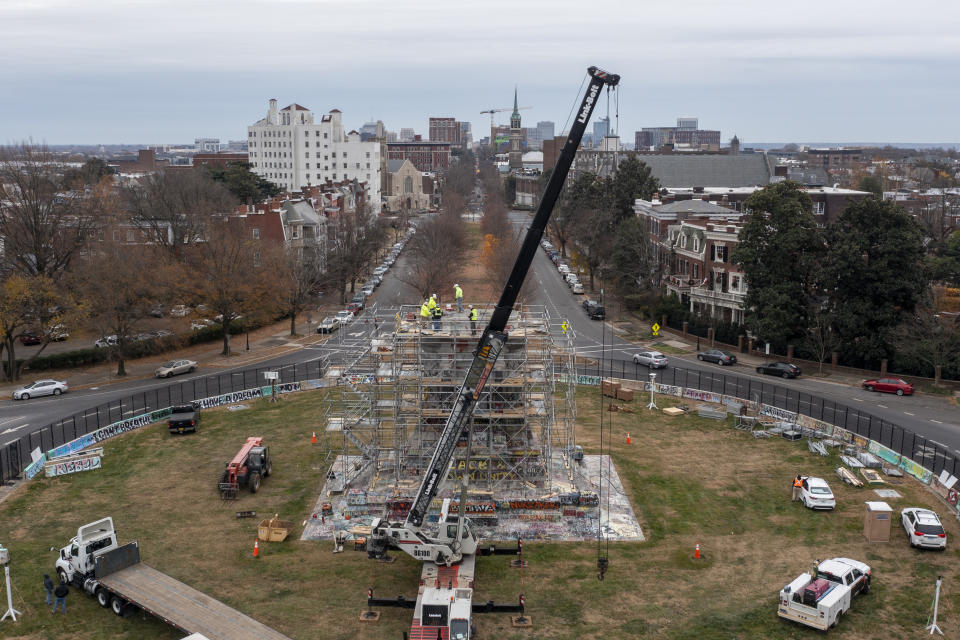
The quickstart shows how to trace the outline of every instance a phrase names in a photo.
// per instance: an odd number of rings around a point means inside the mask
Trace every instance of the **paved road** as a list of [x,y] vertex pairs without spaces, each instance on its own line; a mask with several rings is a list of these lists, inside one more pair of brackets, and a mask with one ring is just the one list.
[[[715,389],[740,389],[742,394],[747,383],[755,389],[762,381],[763,400],[770,402],[775,384],[803,394],[799,399],[803,412],[831,420],[831,402],[843,403],[913,431],[960,455],[960,418],[956,407],[941,398],[926,396],[902,397],[872,394],[857,388],[810,378],[785,381],[755,374],[748,366],[724,367],[699,363],[692,357],[671,356],[673,367],[685,369]],[[250,361],[230,368],[215,370],[217,376],[245,376],[253,385],[252,368],[284,369],[300,363],[329,359],[333,366],[348,362],[364,350],[373,332],[391,327],[395,307],[417,302],[418,293],[400,279],[406,268],[406,259],[402,254],[371,300],[376,306],[367,310],[349,325],[321,344],[299,344],[283,355],[254,364]],[[637,347],[617,337],[608,324],[589,320],[580,306],[583,296],[574,296],[544,253],[538,250],[530,277],[536,280],[534,304],[543,304],[554,317],[569,319],[575,332],[574,346],[579,354],[609,362],[614,369],[624,371],[638,379],[646,379],[646,369],[632,365],[631,358]],[[58,398],[33,399],[27,402],[0,401],[0,446],[67,416],[89,412],[90,408],[108,402],[116,402],[142,392],[149,392],[212,375],[208,369],[190,376],[181,376],[172,381],[148,379],[134,380],[74,391]],[[143,406],[117,404],[115,415],[131,416],[143,411]],[[510,219],[520,227],[529,223],[529,215],[522,212],[513,212]]]
[[[822,399],[845,404],[915,432],[960,455],[960,411],[945,398],[922,395],[908,397],[871,393],[854,386],[805,377],[788,381],[757,374],[752,367],[740,364],[730,367],[701,363],[692,356],[669,356],[674,366],[701,372],[705,380],[712,378],[715,385],[723,385],[723,377],[737,376],[748,380],[786,387],[811,396],[800,401],[809,415],[820,416],[823,405]],[[617,337],[607,323],[589,320],[580,305],[584,296],[574,295],[545,253],[540,249],[533,263],[533,271],[530,275],[536,282],[534,304],[544,304],[551,314],[569,319],[576,333],[575,345],[578,353],[591,358],[614,360],[613,367],[619,371],[622,365],[616,361],[630,361],[638,347]],[[530,214],[514,211],[509,217],[516,226],[525,228],[529,225]],[[646,368],[633,368],[641,370],[637,378],[646,378]],[[828,409],[823,416],[829,421],[832,417]]]

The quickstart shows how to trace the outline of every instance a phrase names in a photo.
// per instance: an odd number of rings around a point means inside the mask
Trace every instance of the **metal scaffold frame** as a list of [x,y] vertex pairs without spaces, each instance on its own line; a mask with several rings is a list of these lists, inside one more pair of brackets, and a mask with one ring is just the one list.
[[[465,314],[446,313],[437,330],[433,320],[421,321],[418,306],[405,305],[395,310],[392,331],[381,333],[371,341],[370,348],[339,375],[340,401],[332,412],[344,434],[342,459],[352,456],[353,466],[343,474],[344,485],[360,479],[364,486],[351,488],[401,496],[414,494],[449,413],[479,338]],[[510,316],[509,338],[472,417],[473,436],[468,462],[465,435],[452,463],[451,480],[469,472],[471,491],[516,496],[531,491],[538,494],[553,490],[551,463],[556,455],[568,463],[575,441],[575,372],[572,328],[566,320],[551,317],[544,306],[523,306]],[[479,309],[475,331],[482,331],[492,309]]]

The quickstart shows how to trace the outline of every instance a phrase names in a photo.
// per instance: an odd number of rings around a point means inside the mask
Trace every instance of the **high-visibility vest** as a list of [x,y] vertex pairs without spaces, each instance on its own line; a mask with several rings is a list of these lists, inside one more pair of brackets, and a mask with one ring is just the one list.
[[461,288],[459,286],[455,287],[455,298],[459,298],[458,299],[463,297],[463,293]]
[[443,314],[443,309],[441,306],[437,306],[433,311],[435,319],[436,318],[441,318]]
[[472,321],[476,321],[478,318],[477,319],[478,314],[477,309],[472,309],[470,313],[470,318],[468,318]]
[[420,312],[421,317],[429,318],[431,314],[430,310],[427,304],[428,303],[423,303],[421,307]]
[[432,312],[437,306],[437,302],[435,298],[431,297],[427,303],[428,307]]
[[798,478],[795,478],[793,486],[796,487],[802,487],[802,480]]

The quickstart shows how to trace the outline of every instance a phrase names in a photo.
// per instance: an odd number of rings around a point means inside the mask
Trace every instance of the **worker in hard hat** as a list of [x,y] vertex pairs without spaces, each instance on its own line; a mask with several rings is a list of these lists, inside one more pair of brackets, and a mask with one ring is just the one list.
[[421,324],[426,325],[431,317],[432,313],[429,307],[428,300],[425,300],[422,304],[420,310],[420,316]]
[[434,330],[440,331],[442,327],[443,306],[438,304],[433,310],[434,326]]
[[469,308],[469,318],[471,326],[471,335],[476,335],[476,324],[478,317],[478,310],[471,305]]
[[462,305],[463,297],[463,292],[458,283],[454,285],[454,290],[457,307],[458,312],[463,312],[463,303]]
[[427,302],[429,309],[432,315],[434,311],[438,305],[437,294],[433,293]]

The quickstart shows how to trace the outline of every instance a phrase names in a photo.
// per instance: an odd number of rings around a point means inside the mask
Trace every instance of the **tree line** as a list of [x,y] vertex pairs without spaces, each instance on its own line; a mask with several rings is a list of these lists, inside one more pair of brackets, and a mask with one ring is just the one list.
[[[121,376],[143,322],[158,305],[204,305],[222,332],[223,355],[229,355],[232,323],[258,324],[288,315],[293,333],[297,316],[315,303],[315,294],[322,288],[336,288],[342,302],[345,293],[364,273],[385,236],[375,217],[363,210],[328,219],[326,266],[318,254],[275,242],[264,242],[231,216],[244,195],[257,199],[276,190],[241,166],[219,172],[203,170],[161,171],[117,187],[106,164],[93,159],[78,169],[67,168],[42,146],[25,144],[0,149],[0,234],[4,245],[0,260],[0,359],[5,360],[4,377],[14,381],[59,333],[86,329],[102,336],[115,335],[114,356]],[[41,350],[25,361],[16,360],[16,339],[27,332],[42,338]]]

